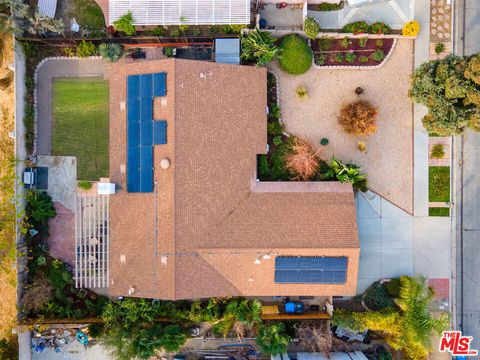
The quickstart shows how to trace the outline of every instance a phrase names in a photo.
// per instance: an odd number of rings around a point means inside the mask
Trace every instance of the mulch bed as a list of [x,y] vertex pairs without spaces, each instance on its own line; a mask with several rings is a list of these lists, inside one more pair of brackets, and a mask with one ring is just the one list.
[[[364,47],[360,47],[361,38],[357,38],[351,39],[347,38],[341,39],[331,39],[317,39],[313,41],[311,47],[314,54],[316,65],[321,66],[375,66],[381,63],[383,59],[379,61],[372,58],[372,54],[378,50],[382,50],[386,57],[391,50],[395,39],[368,39]],[[354,61],[347,62],[345,58],[348,53],[354,53],[355,57]],[[348,46],[342,46],[342,40],[348,39]],[[368,57],[367,61],[361,61],[361,57]],[[341,59],[337,58],[341,55]]]

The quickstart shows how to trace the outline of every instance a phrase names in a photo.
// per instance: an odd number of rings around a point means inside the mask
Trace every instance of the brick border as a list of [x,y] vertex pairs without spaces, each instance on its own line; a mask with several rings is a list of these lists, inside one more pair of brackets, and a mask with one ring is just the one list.
[[34,79],[33,101],[34,109],[34,134],[32,155],[37,155],[38,124],[37,91],[38,73],[44,64],[50,61],[63,60],[76,60],[74,61],[90,59],[95,60],[100,60],[103,58],[100,56],[85,57],[81,57],[75,56],[76,57],[60,56],[55,57],[48,57],[41,60],[35,67],[33,79]]

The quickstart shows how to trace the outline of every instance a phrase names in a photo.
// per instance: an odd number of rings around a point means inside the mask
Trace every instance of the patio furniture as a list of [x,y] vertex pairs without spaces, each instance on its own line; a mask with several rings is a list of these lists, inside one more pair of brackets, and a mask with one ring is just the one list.
[[133,59],[146,59],[146,52],[140,50],[142,49],[138,48],[135,51],[130,54],[130,57]]

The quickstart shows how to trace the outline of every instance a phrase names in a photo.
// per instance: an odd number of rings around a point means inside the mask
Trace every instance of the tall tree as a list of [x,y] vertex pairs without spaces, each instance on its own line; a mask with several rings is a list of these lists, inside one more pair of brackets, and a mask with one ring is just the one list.
[[451,55],[444,59],[425,63],[415,70],[412,76],[412,83],[409,94],[415,101],[428,107],[428,113],[422,120],[424,125],[428,132],[440,135],[448,135],[461,134],[467,127],[480,132],[480,53],[469,57],[460,57]]

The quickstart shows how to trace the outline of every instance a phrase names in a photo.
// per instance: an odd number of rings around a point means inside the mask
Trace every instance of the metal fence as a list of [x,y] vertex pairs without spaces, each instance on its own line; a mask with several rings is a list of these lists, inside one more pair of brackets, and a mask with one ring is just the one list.
[[116,43],[124,45],[129,45],[156,44],[179,43],[192,44],[199,43],[212,42],[216,39],[221,38],[238,38],[240,34],[230,34],[228,35],[202,36],[181,36],[177,37],[165,36],[145,36],[123,37],[113,37],[109,38],[107,37],[99,38],[55,37],[50,38],[32,37],[20,37],[19,40],[23,41],[27,41],[39,44],[56,47],[72,47],[77,45],[84,40],[85,41],[93,43],[96,45],[103,43]]

